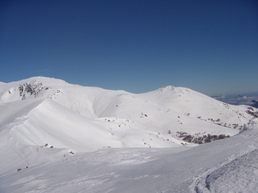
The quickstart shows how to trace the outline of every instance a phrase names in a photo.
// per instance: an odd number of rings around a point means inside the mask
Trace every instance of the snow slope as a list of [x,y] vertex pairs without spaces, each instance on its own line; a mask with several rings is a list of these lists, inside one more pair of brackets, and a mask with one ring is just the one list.
[[[49,122],[40,125],[44,125],[44,130],[59,130],[58,133],[77,128],[87,128],[95,131],[101,128],[112,135],[115,141],[125,139],[122,143],[126,146],[132,146],[127,143],[128,133],[135,133],[145,135],[147,134],[151,136],[140,140],[136,146],[141,146],[140,143],[150,147],[164,147],[164,141],[166,141],[165,146],[174,146],[174,144],[181,144],[181,140],[177,138],[178,132],[185,132],[192,135],[201,136],[209,134],[216,135],[223,134],[231,136],[237,134],[250,119],[252,117],[246,112],[247,106],[233,106],[220,102],[209,97],[186,88],[177,88],[170,86],[147,93],[139,94],[134,94],[123,91],[114,91],[91,87],[84,87],[77,85],[72,85],[60,80],[41,77],[36,77],[16,82],[7,83],[2,86],[0,92],[1,104],[7,103],[16,106],[16,102],[26,101],[28,105],[25,109],[30,109],[29,120],[24,124],[16,127],[32,127],[37,128],[34,123],[43,122],[54,119],[54,123]],[[15,111],[11,116],[7,112],[0,116],[13,117],[24,116]],[[51,141],[40,141],[36,138],[32,137],[32,141],[38,140],[37,145],[53,142]],[[115,142],[116,145],[106,143],[106,146],[121,147],[120,143]],[[36,100],[41,100],[40,105],[36,107],[29,105],[35,103]],[[162,145],[150,142],[158,139]],[[86,126],[90,122],[98,125],[94,126]],[[85,149],[92,149],[92,147],[84,147],[84,145],[78,144]],[[95,150],[102,147],[102,143],[96,146]],[[90,138],[94,137],[85,133],[85,137]],[[57,142],[52,144],[59,147],[61,145]],[[17,107],[13,111],[19,110]],[[80,121],[76,119],[80,116]],[[99,138],[102,136],[98,134]]]
[[154,148],[132,148],[104,149],[89,153],[85,153],[69,154],[67,150],[63,149],[53,149],[47,148],[31,149],[31,155],[27,158],[29,162],[36,159],[32,155],[52,157],[52,159],[40,164],[34,165],[27,168],[23,167],[21,171],[10,171],[0,176],[0,189],[3,192],[93,192],[156,192],[176,193],[183,192],[244,192],[249,193],[258,191],[258,170],[257,163],[258,155],[257,151],[258,143],[258,128],[256,119],[255,124],[247,126],[246,130],[235,136],[230,138],[209,143],[192,148],[184,147],[158,149]]
[[[223,103],[187,88],[169,86],[147,93],[135,94],[124,91],[115,91],[69,84],[61,80],[42,77],[34,77],[29,79],[8,83],[1,83],[0,88],[0,147],[2,154],[0,158],[0,192],[105,192],[231,192],[238,192],[239,188],[244,192],[256,192],[257,166],[253,160],[257,158],[257,122],[255,118],[257,109],[246,106],[236,106]],[[201,139],[201,143],[205,142],[204,137],[220,134],[234,136],[224,140],[220,140],[200,146],[184,139],[185,135],[192,139]]]

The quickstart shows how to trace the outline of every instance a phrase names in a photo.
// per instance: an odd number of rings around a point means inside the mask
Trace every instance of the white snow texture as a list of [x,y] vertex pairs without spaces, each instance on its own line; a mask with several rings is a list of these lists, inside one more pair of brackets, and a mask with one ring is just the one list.
[[258,192],[258,109],[243,105],[239,106],[229,105],[187,88],[169,86],[147,93],[135,94],[124,91],[107,90],[95,87],[86,87],[69,84],[61,80],[43,77],[34,77],[20,81],[0,84],[0,192],[11,192],[15,193],[26,192],[47,192],[53,193],[66,192],[97,193],[101,192],[118,193],[124,192],[133,193],[155,192],[170,193],[185,193],[192,192],[199,193],[214,192],[231,193],[239,192],[254,193]]

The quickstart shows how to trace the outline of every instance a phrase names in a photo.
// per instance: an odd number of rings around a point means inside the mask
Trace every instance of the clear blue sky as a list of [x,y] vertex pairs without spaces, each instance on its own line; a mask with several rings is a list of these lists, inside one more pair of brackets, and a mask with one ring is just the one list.
[[73,0],[39,0],[23,1],[7,0],[0,3],[0,82],[10,82],[36,76],[42,76],[59,78],[71,83],[87,86],[98,86],[106,89],[123,90],[136,93],[151,91],[163,86],[170,85],[187,87],[208,95],[250,92],[258,90],[258,3],[254,0],[187,0]]

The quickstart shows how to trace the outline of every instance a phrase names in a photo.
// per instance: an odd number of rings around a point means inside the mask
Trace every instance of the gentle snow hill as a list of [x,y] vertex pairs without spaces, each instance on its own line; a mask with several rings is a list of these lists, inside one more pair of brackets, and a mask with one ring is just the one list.
[[[100,148],[113,147],[173,147],[184,144],[185,145],[194,140],[209,134],[214,135],[218,135],[222,134],[231,136],[237,134],[249,121],[253,116],[247,113],[248,106],[234,106],[223,103],[187,88],[168,86],[151,92],[139,94],[135,94],[124,91],[117,91],[109,90],[93,87],[86,87],[69,84],[62,80],[43,77],[34,77],[29,79],[8,83],[4,83],[0,88],[0,104],[1,111],[0,120],[1,130],[7,130],[14,139],[25,145],[32,145],[41,146],[47,144],[60,148],[70,148],[77,151],[94,151]],[[188,134],[188,140],[182,141],[183,140]],[[201,139],[201,143],[205,141]]]

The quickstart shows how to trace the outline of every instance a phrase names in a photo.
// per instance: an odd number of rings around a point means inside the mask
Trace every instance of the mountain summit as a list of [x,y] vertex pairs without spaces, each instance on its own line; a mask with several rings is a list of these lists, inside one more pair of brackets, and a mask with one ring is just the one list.
[[0,88],[1,111],[6,113],[1,114],[2,125],[1,130],[6,130],[7,133],[18,141],[25,145],[35,145],[39,146],[47,143],[59,148],[70,148],[77,151],[92,151],[106,147],[174,147],[184,145],[200,144],[231,136],[240,132],[253,116],[249,113],[247,113],[250,108],[246,106],[234,106],[223,103],[187,88],[168,86],[150,92],[139,94],[134,94],[124,91],[119,91],[107,90],[95,87],[86,87],[69,84],[64,81],[52,78],[38,77],[34,77],[20,81],[2,84]]
[[57,79],[41,77],[35,77],[24,80],[0,84],[0,147],[1,151],[0,162],[0,192],[88,192],[92,193],[103,192],[230,192],[257,192],[258,188],[257,181],[257,161],[258,157],[257,148],[257,125],[258,109],[248,106],[236,106],[227,104],[187,88],[168,86],[147,93],[135,94],[124,91],[107,90],[95,87],[86,87],[71,84]]

